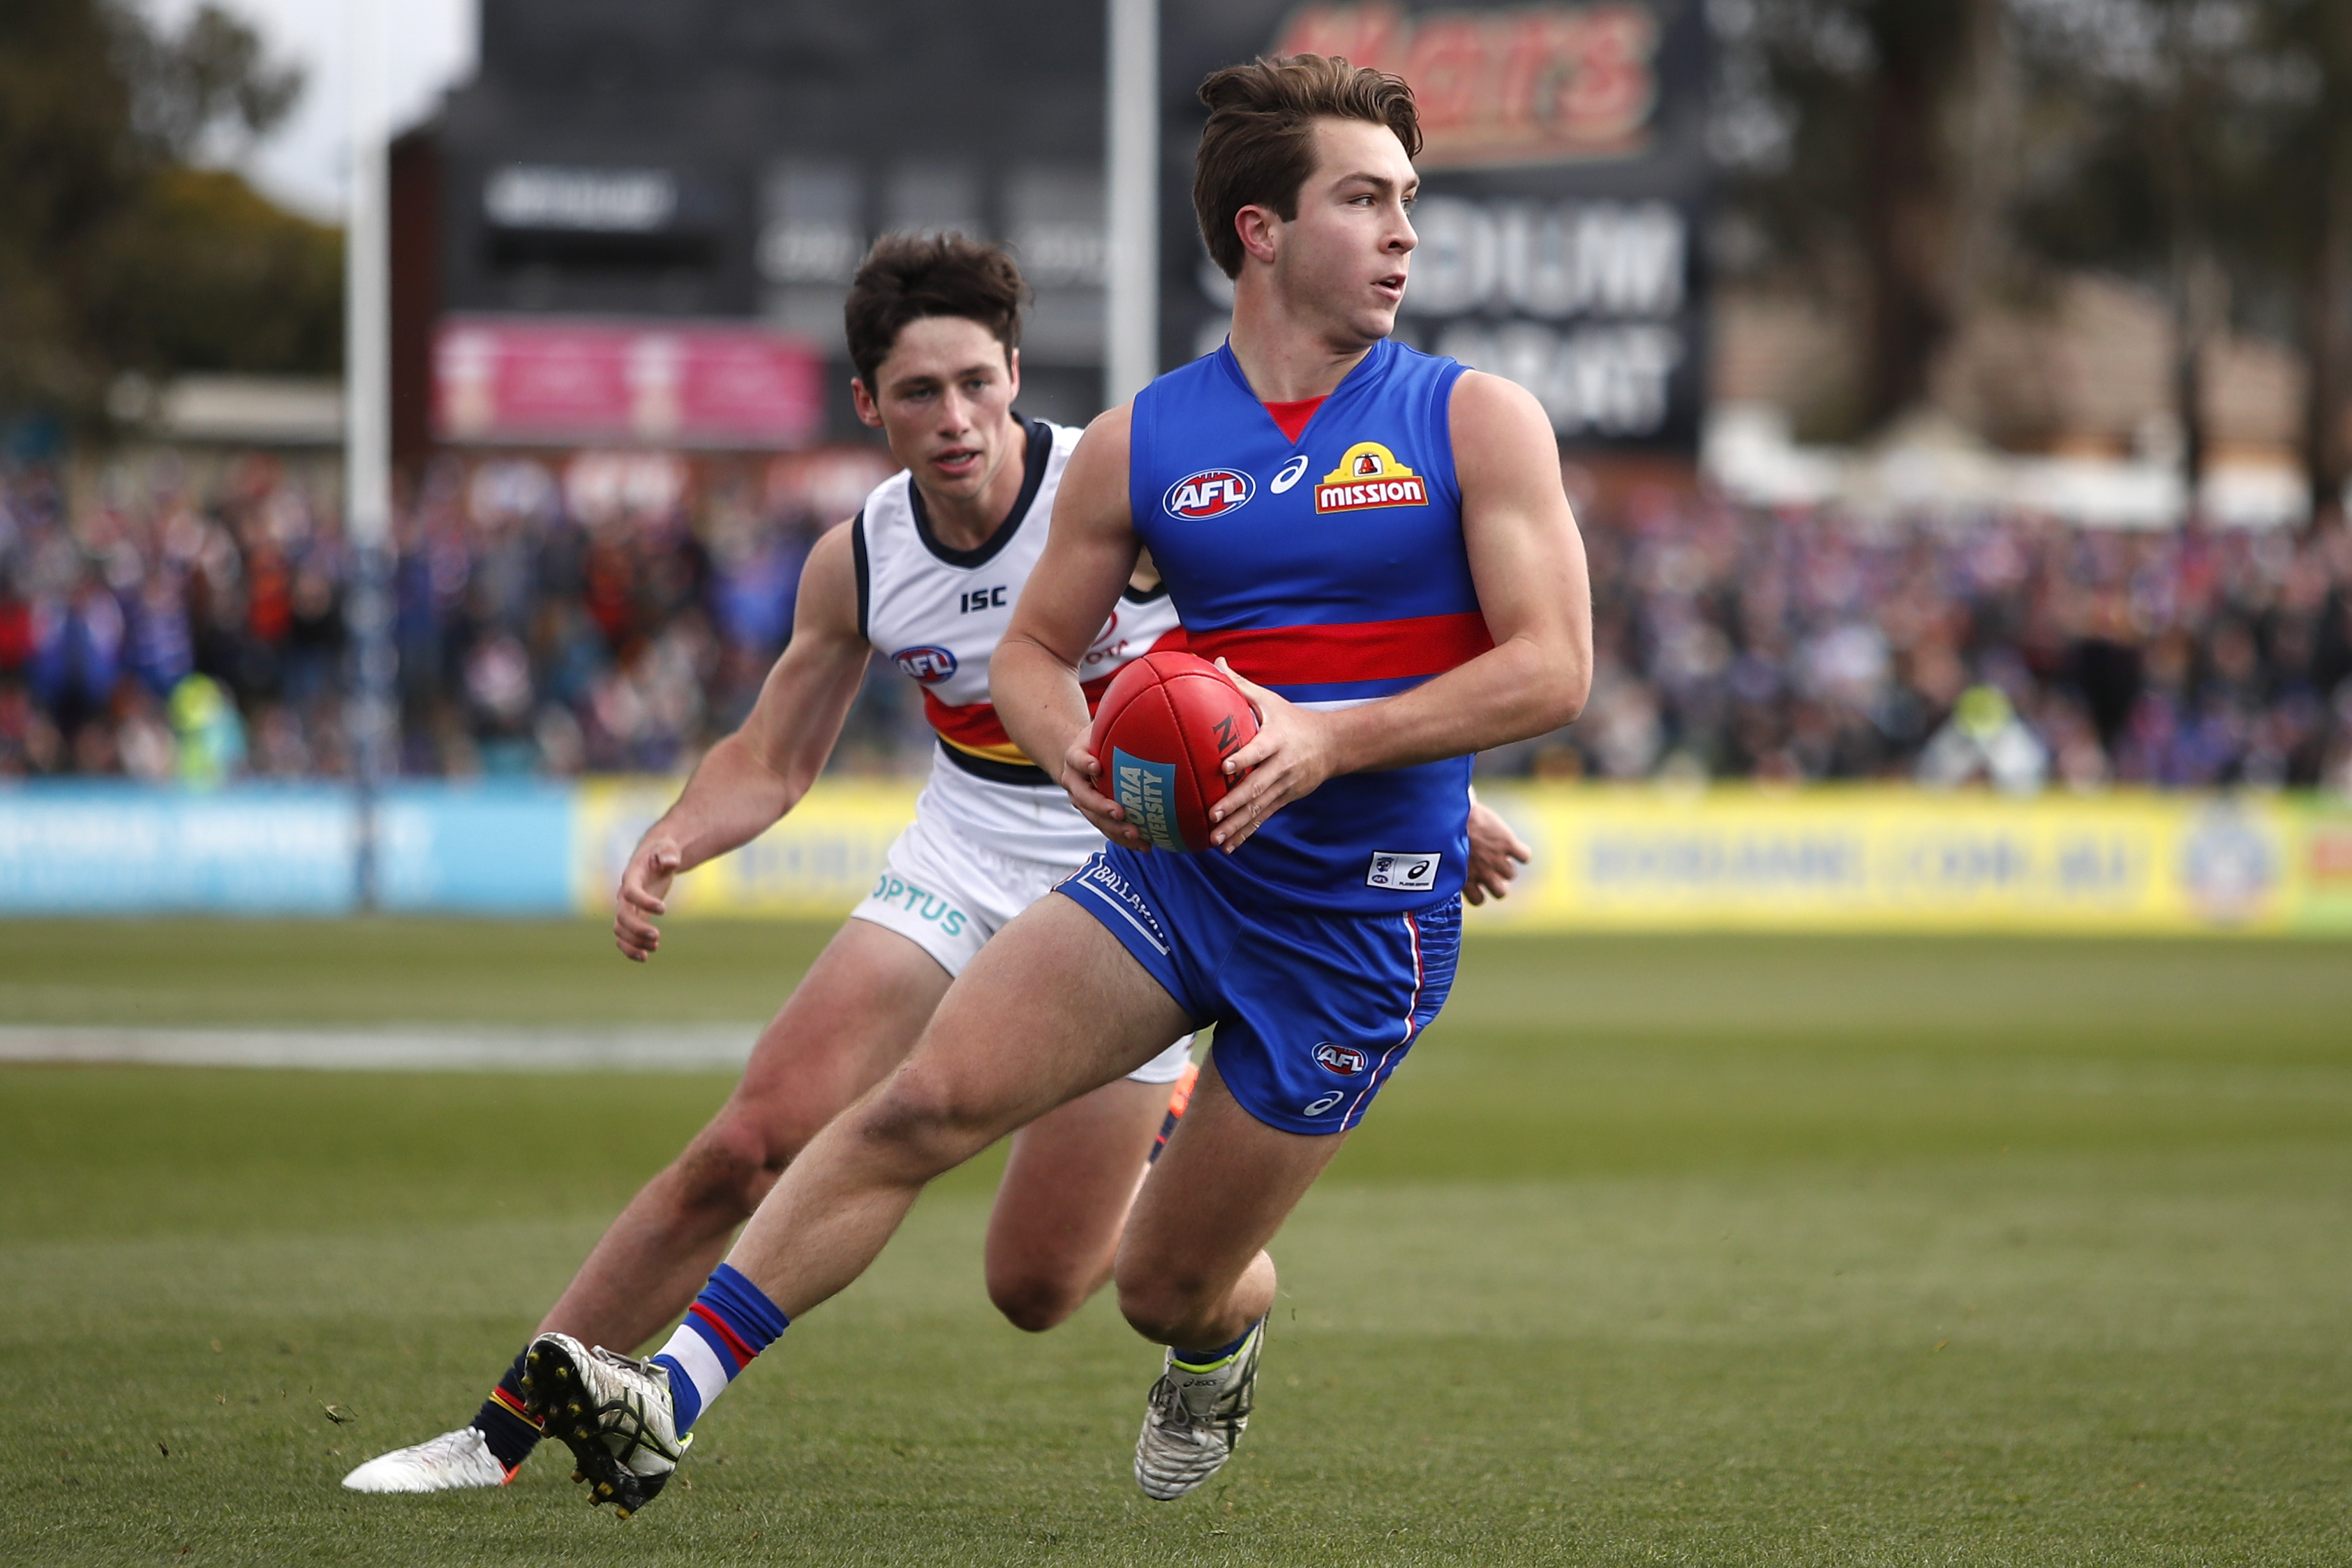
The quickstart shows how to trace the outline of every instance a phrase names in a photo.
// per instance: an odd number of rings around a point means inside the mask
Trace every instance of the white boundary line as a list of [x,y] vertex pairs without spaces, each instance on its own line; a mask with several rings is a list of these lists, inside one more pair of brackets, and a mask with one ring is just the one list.
[[130,1064],[361,1071],[700,1071],[741,1068],[761,1027],[747,1023],[636,1029],[502,1029],[480,1026],[425,1027],[362,1030],[108,1028],[86,1026],[0,1026],[0,1063]]

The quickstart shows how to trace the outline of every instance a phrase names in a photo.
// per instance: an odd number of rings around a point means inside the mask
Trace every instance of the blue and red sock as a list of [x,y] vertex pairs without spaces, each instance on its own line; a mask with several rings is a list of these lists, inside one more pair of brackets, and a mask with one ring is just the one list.
[[730,1265],[721,1262],[688,1310],[685,1319],[653,1361],[668,1370],[677,1433],[683,1436],[729,1384],[789,1327],[789,1318],[754,1283]]

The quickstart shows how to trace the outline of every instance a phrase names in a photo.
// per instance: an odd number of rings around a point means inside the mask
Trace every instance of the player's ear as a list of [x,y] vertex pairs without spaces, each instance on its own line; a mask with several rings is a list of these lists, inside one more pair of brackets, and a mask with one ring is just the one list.
[[1237,235],[1246,254],[1261,261],[1270,263],[1276,259],[1276,235],[1281,220],[1271,208],[1253,204],[1242,206],[1235,213],[1234,222]]
[[881,429],[883,423],[877,402],[861,377],[853,377],[850,383],[855,411],[861,423],[872,428]]

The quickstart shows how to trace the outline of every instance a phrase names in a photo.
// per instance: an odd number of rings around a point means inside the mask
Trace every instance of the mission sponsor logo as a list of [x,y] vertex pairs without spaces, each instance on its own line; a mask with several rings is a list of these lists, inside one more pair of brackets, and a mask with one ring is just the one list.
[[952,652],[938,646],[922,645],[901,650],[891,655],[893,662],[908,676],[926,685],[935,685],[952,676],[959,667],[959,662]]
[[1359,1076],[1370,1065],[1368,1054],[1360,1048],[1327,1042],[1317,1045],[1313,1052],[1313,1059],[1327,1071],[1341,1076]]
[[1424,479],[1398,461],[1389,448],[1372,441],[1350,445],[1337,466],[1318,484],[1315,507],[1319,514],[1388,507],[1427,505],[1428,497]]
[[1251,476],[1235,469],[1213,468],[1194,473],[1171,486],[1164,498],[1164,507],[1171,516],[1187,520],[1204,520],[1221,516],[1246,504],[1255,491]]

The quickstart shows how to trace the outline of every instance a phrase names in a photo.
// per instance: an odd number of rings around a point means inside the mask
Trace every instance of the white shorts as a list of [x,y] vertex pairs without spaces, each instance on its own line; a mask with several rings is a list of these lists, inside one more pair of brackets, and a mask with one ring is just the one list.
[[[876,886],[851,915],[907,936],[956,977],[997,931],[1068,875],[1076,867],[1004,857],[974,843],[969,837],[919,811],[915,821],[893,842]],[[1145,1083],[1171,1083],[1181,1075],[1190,1059],[1192,1037],[1186,1035],[1128,1077]]]

